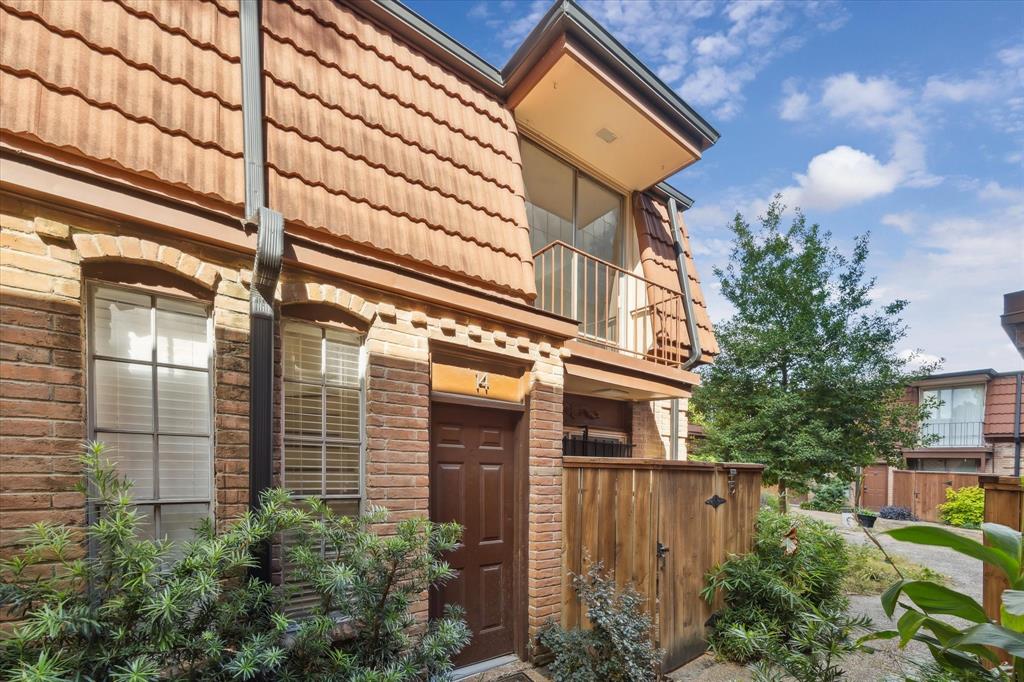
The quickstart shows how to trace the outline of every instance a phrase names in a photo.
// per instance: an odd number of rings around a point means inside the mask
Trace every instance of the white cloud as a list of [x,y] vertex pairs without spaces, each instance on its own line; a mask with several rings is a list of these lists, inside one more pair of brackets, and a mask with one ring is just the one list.
[[923,90],[922,97],[927,101],[946,101],[956,103],[960,103],[970,100],[984,99],[997,92],[997,84],[991,80],[984,78],[957,80],[950,80],[936,76],[929,78]]
[[912,234],[915,230],[915,218],[910,212],[903,212],[901,213],[888,213],[882,216],[881,221],[882,224],[896,229],[905,234]]
[[984,200],[1010,202],[1019,202],[1024,206],[1024,187],[1005,187],[995,181],[989,181],[978,190],[978,197]]
[[780,190],[786,204],[807,209],[833,210],[860,203],[869,199],[891,193],[906,176],[894,162],[883,164],[872,155],[845,145],[840,145],[811,159],[805,173],[795,175],[797,185]]
[[1024,66],[1024,45],[1007,48],[1002,50],[997,53],[997,57],[1004,65],[1012,67],[1020,66]]
[[903,106],[908,97],[909,93],[890,79],[885,77],[867,77],[862,80],[855,73],[846,73],[827,78],[824,83],[822,102],[832,116],[837,118],[862,117],[867,121],[877,120],[877,117],[893,113]]
[[810,104],[810,97],[806,92],[800,91],[793,79],[787,79],[783,84],[783,90],[784,96],[779,106],[779,115],[781,119],[788,121],[798,121],[805,118]]
[[913,369],[919,369],[927,364],[939,363],[944,359],[936,355],[925,353],[915,349],[908,349],[900,350],[897,354],[898,358],[908,363],[908,366]]

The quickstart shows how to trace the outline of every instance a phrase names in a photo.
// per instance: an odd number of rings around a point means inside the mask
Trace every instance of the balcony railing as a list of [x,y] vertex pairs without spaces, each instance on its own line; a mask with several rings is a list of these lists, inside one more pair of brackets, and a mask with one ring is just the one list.
[[926,439],[926,447],[942,448],[947,447],[980,447],[984,445],[983,432],[983,421],[970,421],[966,422],[926,422],[921,425],[921,438]]
[[683,342],[687,337],[684,301],[679,293],[591,255],[561,241],[555,241],[534,254],[537,293],[536,306],[543,310],[579,321],[581,339],[656,363],[671,366],[678,366],[688,357]]

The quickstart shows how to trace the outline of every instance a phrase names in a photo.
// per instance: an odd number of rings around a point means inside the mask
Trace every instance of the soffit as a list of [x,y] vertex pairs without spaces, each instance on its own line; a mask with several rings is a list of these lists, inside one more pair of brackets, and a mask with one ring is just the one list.
[[538,62],[531,77],[525,79],[508,100],[519,126],[555,146],[626,190],[644,190],[699,159],[700,152],[655,112],[646,107],[582,51],[563,39],[554,44],[546,57]]

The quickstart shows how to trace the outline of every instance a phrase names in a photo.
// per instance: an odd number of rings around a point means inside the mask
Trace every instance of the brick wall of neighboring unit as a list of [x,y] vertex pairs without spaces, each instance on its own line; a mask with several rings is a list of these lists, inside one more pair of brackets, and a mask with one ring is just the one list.
[[[634,444],[633,457],[662,459],[671,457],[671,424],[672,400],[657,400],[653,401],[634,402],[632,413],[632,440]],[[678,451],[680,459],[687,459],[686,439],[687,431],[687,399],[680,399],[679,414]]]

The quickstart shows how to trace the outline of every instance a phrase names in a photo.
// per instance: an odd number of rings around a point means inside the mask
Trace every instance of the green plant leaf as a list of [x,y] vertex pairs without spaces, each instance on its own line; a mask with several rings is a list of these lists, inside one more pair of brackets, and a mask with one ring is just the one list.
[[1024,615],[1024,590],[1014,590],[1008,589],[1003,591],[1002,596],[1002,606],[1010,615],[1020,616]]
[[884,533],[898,540],[915,544],[946,547],[965,555],[993,565],[999,568],[1011,582],[1016,581],[1019,573],[1019,561],[997,546],[988,547],[976,541],[944,528],[933,526],[909,526],[888,531]]
[[903,648],[916,635],[923,623],[927,620],[927,616],[915,610],[906,610],[897,623],[897,628],[900,634],[900,647]]
[[965,630],[959,635],[951,639],[947,644],[947,648],[963,648],[970,645],[977,645],[995,647],[1003,649],[1017,657],[1024,657],[1024,635],[1013,631],[994,623],[981,623]]
[[1022,533],[1004,525],[993,523],[982,523],[981,527],[984,538],[988,545],[1005,553],[1017,562],[1018,566],[1017,574],[1022,573],[1020,564],[1022,553]]
[[928,614],[940,614],[956,616],[977,623],[985,623],[989,621],[988,617],[983,607],[974,599],[964,594],[929,581],[907,581],[903,586],[903,593],[920,608]]
[[891,618],[895,610],[901,592],[906,582],[901,580],[895,583],[886,590],[880,597],[881,603],[886,614]]

